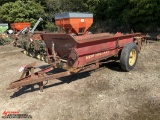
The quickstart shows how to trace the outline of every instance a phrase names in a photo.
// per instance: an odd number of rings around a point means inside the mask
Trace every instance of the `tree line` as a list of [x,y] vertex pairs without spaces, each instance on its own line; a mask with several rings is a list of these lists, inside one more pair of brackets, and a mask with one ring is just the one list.
[[124,32],[128,32],[132,30],[136,32],[160,32],[160,0],[0,0],[0,22],[22,22],[29,21],[33,25],[39,17],[41,17],[45,20],[41,25],[41,29],[46,29],[51,31],[55,29],[54,20],[54,15],[57,13],[61,13],[70,11],[73,12],[90,12],[94,14],[94,23],[91,28],[92,31],[96,31],[103,32],[103,31],[114,32],[119,31]]

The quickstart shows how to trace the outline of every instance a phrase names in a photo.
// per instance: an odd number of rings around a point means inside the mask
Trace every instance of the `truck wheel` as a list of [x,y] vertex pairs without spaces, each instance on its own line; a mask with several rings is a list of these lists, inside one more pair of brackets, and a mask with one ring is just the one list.
[[124,71],[128,71],[132,70],[135,66],[138,58],[138,49],[136,44],[134,43],[130,43],[126,44],[123,48],[121,53],[120,60],[121,67]]

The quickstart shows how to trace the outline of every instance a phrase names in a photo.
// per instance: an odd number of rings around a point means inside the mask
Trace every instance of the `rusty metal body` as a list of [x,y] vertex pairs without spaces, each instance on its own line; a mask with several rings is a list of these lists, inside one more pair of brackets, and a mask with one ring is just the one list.
[[[41,91],[43,91],[43,81],[48,80],[50,80],[62,77],[68,76],[72,74],[84,72],[96,69],[100,66],[100,61],[113,56],[118,56],[119,52],[120,52],[124,45],[130,42],[134,42],[139,39],[141,34],[139,33],[136,34],[118,35],[113,36],[105,33],[99,34],[89,35],[77,36],[74,37],[70,35],[66,34],[55,34],[43,33],[42,37],[46,44],[47,48],[47,53],[48,61],[51,65],[49,67],[42,70],[34,73],[35,65],[35,63],[30,64],[26,66],[19,80],[16,81],[11,83],[7,89],[11,89],[15,88],[36,83],[40,83],[39,84]],[[52,74],[52,71],[57,68],[57,67],[65,70],[65,72],[58,73]],[[53,43],[55,47],[53,49]],[[136,40],[134,37],[137,36]]]
[[53,34],[46,33],[42,34],[42,37],[45,42],[46,43],[49,62],[51,64],[54,58],[53,47],[52,45],[54,44],[54,49],[56,56],[56,61],[58,61],[59,65],[57,65],[63,67],[61,68],[66,68],[60,64],[62,63],[63,65],[65,62],[65,66],[67,66],[67,68],[79,68],[91,63],[94,63],[106,58],[113,56],[117,56],[125,44],[136,41],[135,40],[134,38],[135,36],[139,36],[142,34],[138,33],[134,34],[118,35],[120,36],[115,35],[115,36],[105,33],[97,34],[93,34],[78,36],[74,36],[66,34]]
[[[80,22],[84,23],[86,16],[84,15],[80,20],[79,16],[77,20],[78,21],[76,26],[72,20],[76,19],[74,18],[76,17],[69,17],[65,15],[69,15],[71,14],[66,13],[68,14],[63,14],[59,17],[55,20],[57,20],[57,24],[64,27],[65,27],[66,24],[66,29],[70,30],[69,34],[51,33],[42,33],[41,36],[44,41],[46,45],[47,53],[47,58],[48,62],[50,65],[49,67],[38,72],[34,72],[35,67],[35,63],[30,64],[26,66],[24,70],[20,79],[16,81],[11,83],[7,89],[11,89],[31,84],[38,83],[39,83],[41,91],[42,91],[43,87],[43,81],[62,77],[67,76],[72,74],[84,72],[92,70],[97,69],[101,63],[101,60],[104,60],[110,57],[116,57],[118,58],[121,51],[126,44],[133,42],[137,44],[139,52],[141,48],[141,39],[142,41],[141,33],[125,34],[125,35],[120,33],[114,34],[116,35],[106,33],[94,34],[87,34],[87,30],[88,30],[90,24],[86,24],[86,26],[83,26],[83,35],[79,34],[77,27],[78,26],[81,28],[81,24],[78,22]],[[64,72],[58,73],[52,73],[52,71],[57,68],[61,68],[65,71]],[[90,18],[86,20],[88,20],[88,23],[92,23],[93,21],[90,16]],[[67,21],[63,22],[61,22],[65,19]],[[59,18],[61,19],[63,20],[59,20]]]
[[[22,74],[19,80],[15,81],[11,83],[10,84],[7,88],[7,90],[13,89],[16,88],[20,89],[20,87],[33,84],[38,83],[39,83],[40,89],[42,92],[43,90],[43,81],[56,79],[59,78],[71,75],[72,73],[69,71],[65,71],[57,73],[54,73],[54,71],[56,68],[56,66],[52,65],[51,65],[48,67],[37,72],[34,72],[34,69],[36,69],[35,64],[36,66],[36,62],[29,64],[25,66],[25,69],[24,69]],[[89,67],[78,72],[80,73],[88,71],[95,69],[99,67],[99,64],[94,64]]]

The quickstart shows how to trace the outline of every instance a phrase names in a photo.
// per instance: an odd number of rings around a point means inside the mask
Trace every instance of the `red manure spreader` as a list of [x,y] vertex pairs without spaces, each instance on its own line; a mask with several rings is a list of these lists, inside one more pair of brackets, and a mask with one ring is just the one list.
[[[46,45],[47,55],[47,60],[50,66],[37,72],[34,72],[35,67],[36,63],[32,63],[25,66],[22,74],[19,80],[13,82],[9,85],[7,89],[11,89],[18,88],[28,85],[39,83],[40,91],[43,91],[43,81],[50,80],[67,76],[74,74],[80,73],[93,70],[99,68],[100,64],[106,63],[108,58],[115,58],[120,60],[121,68],[125,71],[131,71],[135,66],[138,58],[138,54],[141,49],[141,44],[143,37],[141,37],[141,33],[125,34],[118,33],[114,35],[112,34],[106,33],[92,34],[88,32],[88,28],[92,25],[93,21],[93,14],[89,13],[81,13],[67,12],[69,13],[56,14],[55,17],[56,25],[60,26],[65,33],[42,33],[41,36],[44,41]],[[54,73],[52,72],[58,68],[63,69],[63,72]]]

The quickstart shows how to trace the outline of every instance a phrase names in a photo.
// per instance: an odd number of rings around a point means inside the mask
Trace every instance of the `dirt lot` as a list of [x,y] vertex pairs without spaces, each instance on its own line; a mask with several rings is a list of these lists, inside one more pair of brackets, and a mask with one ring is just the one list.
[[39,90],[37,85],[33,86],[36,88],[34,90],[30,88],[15,93],[12,91],[7,91],[6,88],[9,83],[19,78],[21,74],[17,71],[21,66],[32,62],[37,61],[37,65],[45,65],[44,61],[40,61],[32,58],[21,53],[21,49],[13,47],[11,45],[1,46],[0,47],[0,109],[1,117],[4,110],[9,111],[18,111],[22,114],[27,114],[32,115],[32,120],[160,120],[160,48],[160,42],[150,43],[148,45],[144,45],[140,54],[138,62],[134,70],[130,72],[125,72],[121,71],[119,63],[110,63],[105,65],[101,68],[93,72],[81,74],[76,77],[79,78],[72,81],[69,79],[72,77],[67,77],[59,80],[55,80],[49,81],[45,88],[43,93],[39,95]]

